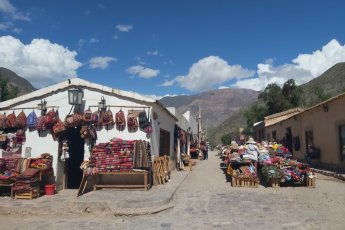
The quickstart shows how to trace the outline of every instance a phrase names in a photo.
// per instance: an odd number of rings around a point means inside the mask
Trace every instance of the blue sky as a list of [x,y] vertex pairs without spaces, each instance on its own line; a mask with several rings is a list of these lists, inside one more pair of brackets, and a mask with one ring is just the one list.
[[146,95],[158,96],[199,93],[206,90],[230,87],[250,88],[256,90],[262,89],[269,83],[283,83],[291,77],[299,84],[304,83],[318,76],[334,64],[345,61],[345,1],[339,0],[317,1],[298,0],[280,1],[272,0],[214,1],[210,0],[144,1],[125,0],[121,1],[64,1],[44,1],[0,0],[0,66],[8,68],[30,81],[35,87],[39,88],[56,83],[75,76],[93,82]]

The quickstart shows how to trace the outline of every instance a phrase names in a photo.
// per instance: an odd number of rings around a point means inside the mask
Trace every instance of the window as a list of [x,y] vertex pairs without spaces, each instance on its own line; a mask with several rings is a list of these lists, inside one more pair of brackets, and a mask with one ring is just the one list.
[[270,134],[268,132],[267,137],[267,141],[270,141]]
[[339,145],[340,149],[340,157],[341,161],[345,161],[345,125],[341,125],[340,127],[339,125],[339,141],[340,147]]
[[276,141],[277,140],[276,131],[272,131],[272,137],[273,141]]

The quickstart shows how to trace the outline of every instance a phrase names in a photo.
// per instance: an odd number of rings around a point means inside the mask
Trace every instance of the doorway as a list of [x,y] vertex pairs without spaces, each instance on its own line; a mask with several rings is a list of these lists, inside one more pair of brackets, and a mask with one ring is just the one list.
[[159,152],[159,156],[163,156],[165,155],[170,156],[170,132],[166,131],[167,130],[160,129],[160,139]]
[[68,128],[66,131],[66,138],[68,142],[69,150],[69,154],[70,158],[66,161],[66,173],[65,171],[67,178],[67,189],[78,189],[81,182],[83,174],[83,172],[80,168],[80,166],[84,159],[84,145],[85,141],[81,138],[80,133],[80,128],[82,127],[76,127],[72,128]]
[[286,128],[286,146],[290,152],[292,154],[293,154],[293,150],[292,145],[293,141],[292,140],[292,134],[291,127],[287,127],[289,128]]

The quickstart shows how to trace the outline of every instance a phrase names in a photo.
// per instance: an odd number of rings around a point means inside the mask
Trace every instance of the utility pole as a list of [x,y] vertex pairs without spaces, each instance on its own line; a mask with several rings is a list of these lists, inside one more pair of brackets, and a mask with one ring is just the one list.
[[207,124],[205,127],[205,142],[209,141],[208,140],[207,135]]
[[201,138],[201,107],[199,104],[198,111],[199,109],[198,114],[198,147],[200,146]]

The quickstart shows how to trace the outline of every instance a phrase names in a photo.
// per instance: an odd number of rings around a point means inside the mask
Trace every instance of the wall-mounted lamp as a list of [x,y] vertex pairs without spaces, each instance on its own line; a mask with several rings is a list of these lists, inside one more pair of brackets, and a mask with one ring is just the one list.
[[328,112],[328,109],[329,111],[328,105],[323,105],[322,109],[323,107],[323,111]]
[[98,103],[98,109],[101,110],[105,110],[106,108],[106,101],[104,97],[102,95],[101,100],[102,101]]
[[83,94],[83,90],[79,88],[75,88],[77,89],[72,89],[68,90],[68,94],[69,102],[70,105],[81,105],[82,103]]
[[38,110],[45,111],[47,110],[46,106],[47,102],[46,103],[45,99],[41,100],[41,103],[38,104],[37,107]]

